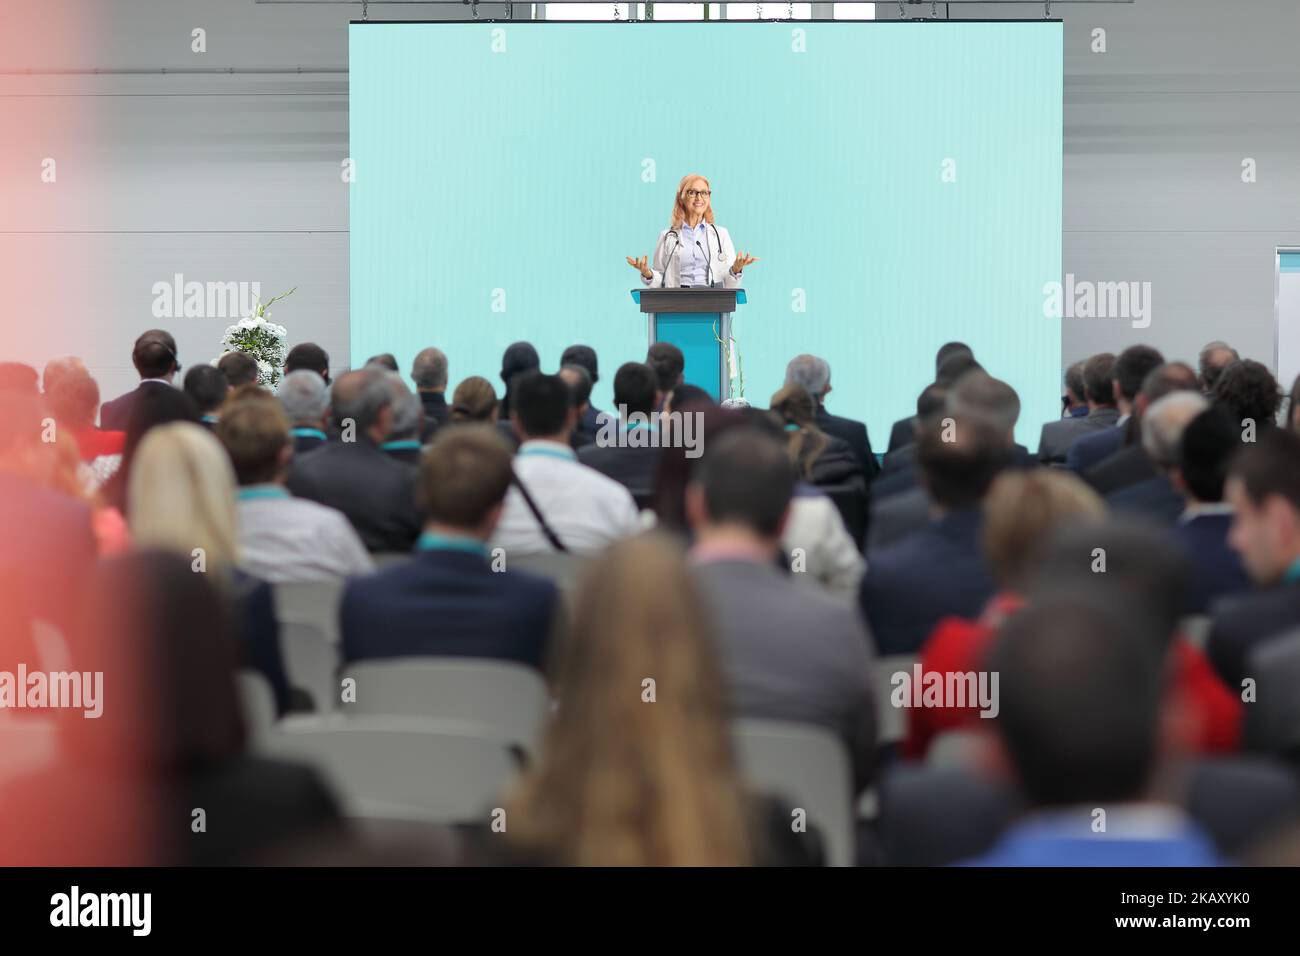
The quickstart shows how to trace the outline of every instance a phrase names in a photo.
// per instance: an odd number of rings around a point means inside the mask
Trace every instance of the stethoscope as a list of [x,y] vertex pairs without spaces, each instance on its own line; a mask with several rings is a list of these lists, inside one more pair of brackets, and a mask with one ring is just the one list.
[[[715,223],[708,223],[714,229],[718,250],[716,258],[721,263],[726,263],[726,258],[721,245],[720,234]],[[677,229],[670,229],[667,235],[677,239],[677,244],[674,248],[673,253],[669,253],[670,257],[682,247],[680,235]]]

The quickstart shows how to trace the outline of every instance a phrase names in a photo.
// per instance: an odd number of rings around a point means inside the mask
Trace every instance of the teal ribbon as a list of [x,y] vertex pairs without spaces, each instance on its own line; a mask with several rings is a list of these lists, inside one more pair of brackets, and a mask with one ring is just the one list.
[[318,429],[307,427],[296,427],[291,430],[294,437],[308,437],[317,438],[323,441],[327,439],[326,433]]
[[575,461],[577,456],[574,452],[550,447],[533,447],[524,449],[518,451],[518,457],[550,457],[562,460],[571,461]]
[[416,545],[417,550],[425,551],[442,550],[476,554],[485,557],[487,556],[487,548],[484,542],[474,538],[444,535],[431,532],[425,532],[420,535]]
[[382,450],[387,451],[419,449],[422,446],[418,440],[410,439],[412,440],[397,440],[384,442],[381,446]]
[[276,485],[258,485],[238,489],[237,499],[241,501],[268,499],[289,498],[290,494],[284,487]]

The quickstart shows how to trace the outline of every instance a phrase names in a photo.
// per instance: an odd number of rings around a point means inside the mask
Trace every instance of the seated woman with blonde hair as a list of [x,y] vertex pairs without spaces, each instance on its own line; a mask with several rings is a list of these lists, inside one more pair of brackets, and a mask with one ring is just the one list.
[[789,865],[820,862],[820,838],[791,831],[789,814],[771,802],[747,795],[741,782],[729,734],[729,706],[705,608],[679,547],[652,533],[613,545],[588,573],[577,598],[574,619],[551,672],[560,705],[536,761],[506,804],[507,830],[493,840],[502,862],[586,866],[699,866]]

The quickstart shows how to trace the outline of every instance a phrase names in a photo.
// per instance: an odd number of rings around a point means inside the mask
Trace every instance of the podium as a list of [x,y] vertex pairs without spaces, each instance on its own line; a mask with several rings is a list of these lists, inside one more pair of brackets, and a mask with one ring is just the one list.
[[702,287],[631,289],[632,297],[646,317],[649,346],[661,341],[673,343],[682,351],[685,361],[684,382],[703,388],[718,402],[731,397],[732,380],[723,343],[731,343],[731,321],[736,305],[747,303],[743,288]]

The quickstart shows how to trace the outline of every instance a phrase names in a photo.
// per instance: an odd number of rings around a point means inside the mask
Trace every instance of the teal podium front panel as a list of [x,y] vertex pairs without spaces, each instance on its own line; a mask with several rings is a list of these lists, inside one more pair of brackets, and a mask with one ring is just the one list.
[[720,315],[716,313],[659,313],[655,317],[656,341],[675,344],[682,351],[684,358],[684,382],[705,389],[716,402],[722,399],[720,346],[714,336],[714,328],[720,324]]

